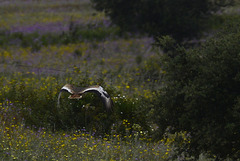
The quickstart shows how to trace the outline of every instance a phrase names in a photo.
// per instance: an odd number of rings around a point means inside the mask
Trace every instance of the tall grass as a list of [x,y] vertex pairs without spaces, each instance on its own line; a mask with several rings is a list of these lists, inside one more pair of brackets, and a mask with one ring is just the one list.
[[[101,136],[95,136],[95,133],[88,133],[85,129],[81,129],[74,131],[61,131],[51,132],[43,127],[29,126],[25,125],[23,117],[20,116],[27,111],[24,109],[20,109],[13,103],[9,100],[6,100],[0,103],[0,119],[1,123],[0,130],[0,159],[3,160],[80,160],[134,160],[161,160],[170,159],[173,147],[167,142],[160,141],[158,142],[151,142],[151,138],[145,138],[144,134],[137,132],[121,136],[115,133],[114,129],[112,129],[112,133]],[[129,121],[125,119],[122,123],[126,129],[127,128]]]

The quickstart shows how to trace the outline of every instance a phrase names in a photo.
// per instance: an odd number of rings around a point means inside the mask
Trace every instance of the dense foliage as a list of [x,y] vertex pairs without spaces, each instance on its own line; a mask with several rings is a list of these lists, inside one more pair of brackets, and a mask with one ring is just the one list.
[[239,104],[240,94],[240,57],[239,53],[240,49],[240,33],[238,27],[240,23],[238,22],[229,25],[218,34],[206,42],[200,47],[190,50],[188,50],[176,44],[174,40],[169,37],[164,37],[159,40],[159,44],[166,52],[161,58],[163,67],[166,71],[164,78],[163,88],[159,96],[156,104],[155,113],[156,120],[162,133],[167,127],[171,132],[188,131],[191,138],[190,144],[185,147],[182,147],[184,151],[188,149],[187,153],[193,154],[198,157],[201,152],[206,152],[212,156],[216,156],[218,159],[227,157],[238,158],[240,153],[240,131],[240,108]]
[[[118,25],[123,31],[140,32],[146,33],[154,36],[165,35],[170,35],[178,40],[182,40],[185,38],[189,38],[198,35],[201,30],[205,27],[203,21],[211,12],[217,9],[221,5],[217,5],[217,1],[201,0],[141,0],[130,0],[132,1],[124,0],[120,0],[116,1],[110,0],[91,0],[93,3],[95,8],[100,11],[104,11],[111,19],[113,23]],[[226,0],[222,0],[220,4],[226,4]]]

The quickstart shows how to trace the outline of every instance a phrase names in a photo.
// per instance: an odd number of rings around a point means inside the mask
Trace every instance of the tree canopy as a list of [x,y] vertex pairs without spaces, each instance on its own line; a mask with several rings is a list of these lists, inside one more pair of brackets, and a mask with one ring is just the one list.
[[106,15],[110,17],[113,23],[118,25],[123,31],[146,33],[152,36],[170,35],[177,40],[181,40],[193,37],[199,34],[204,27],[202,22],[211,13],[222,5],[230,3],[232,0],[214,0],[213,1],[207,0],[139,0],[98,0],[91,0],[93,4],[94,8],[100,11],[104,11]]

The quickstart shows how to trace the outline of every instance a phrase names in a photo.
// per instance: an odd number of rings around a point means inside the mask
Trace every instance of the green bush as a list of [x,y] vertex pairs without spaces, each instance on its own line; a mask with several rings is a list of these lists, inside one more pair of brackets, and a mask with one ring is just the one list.
[[186,131],[189,133],[191,140],[187,147],[181,147],[180,152],[186,152],[197,157],[203,152],[207,153],[212,157],[217,157],[217,159],[231,158],[235,159],[239,157],[240,153],[240,108],[239,104],[240,94],[240,57],[239,53],[240,49],[240,33],[239,28],[240,22],[235,22],[226,26],[222,31],[199,47],[192,49],[186,49],[178,45],[168,37],[159,38],[159,45],[166,51],[161,58],[162,67],[166,72],[163,77],[163,86],[156,101],[154,114],[155,120],[159,127],[159,131],[162,135],[168,128],[172,133]]
[[[140,32],[146,33],[154,36],[161,35],[170,35],[178,40],[195,36],[203,29],[203,19],[207,17],[211,12],[221,6],[214,3],[212,3],[217,1],[201,0],[167,0],[169,1],[161,0],[130,0],[132,1],[124,0],[113,1],[111,0],[91,0],[93,4],[94,8],[100,11],[104,11],[111,19],[113,23],[117,24],[123,31]],[[226,0],[223,0],[222,3],[225,4]]]

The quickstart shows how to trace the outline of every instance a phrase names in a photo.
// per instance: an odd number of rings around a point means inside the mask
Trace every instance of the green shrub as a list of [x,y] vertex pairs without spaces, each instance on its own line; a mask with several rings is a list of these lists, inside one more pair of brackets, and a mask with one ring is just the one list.
[[182,151],[188,149],[187,152],[197,157],[203,152],[207,153],[212,157],[217,157],[217,159],[223,159],[229,157],[234,159],[238,158],[240,151],[240,116],[239,118],[240,110],[239,102],[240,94],[240,57],[239,53],[240,49],[240,35],[239,28],[240,22],[235,22],[228,25],[218,34],[197,48],[185,50],[185,48],[175,44],[169,37],[159,38],[159,46],[162,46],[166,53],[161,57],[161,61],[163,68],[166,72],[163,77],[163,87],[160,92],[159,96],[156,100],[155,111],[154,115],[161,134],[168,128],[172,132],[178,132],[185,131],[189,132],[191,140],[189,147],[181,147]]

